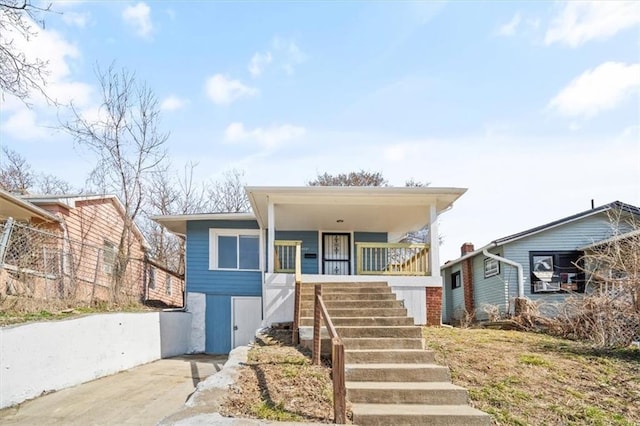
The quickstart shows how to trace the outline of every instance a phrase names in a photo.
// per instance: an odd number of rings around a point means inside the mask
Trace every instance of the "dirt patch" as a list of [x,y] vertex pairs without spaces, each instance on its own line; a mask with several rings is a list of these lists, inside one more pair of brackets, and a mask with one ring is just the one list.
[[292,347],[291,342],[291,330],[271,330],[266,334],[258,336],[255,346],[249,351],[247,363],[241,370],[239,378],[234,385],[230,387],[228,395],[220,408],[220,413],[225,416],[263,419],[277,421],[333,423],[333,394],[330,370],[326,364],[319,366],[311,366],[310,353],[301,347]]
[[545,424],[640,425],[640,351],[636,349],[602,351],[594,350],[584,343],[527,332],[475,329],[424,328],[424,334],[428,348],[435,349],[437,362],[450,367],[454,383],[467,388],[474,406],[490,414],[496,424],[514,425]]

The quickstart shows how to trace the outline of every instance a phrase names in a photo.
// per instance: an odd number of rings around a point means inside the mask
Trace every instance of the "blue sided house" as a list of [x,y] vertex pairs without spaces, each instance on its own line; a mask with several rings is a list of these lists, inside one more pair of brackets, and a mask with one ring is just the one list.
[[546,224],[495,240],[479,249],[475,249],[472,243],[464,243],[461,248],[461,257],[446,263],[440,268],[445,282],[443,301],[443,323],[455,323],[470,314],[480,321],[488,318],[487,307],[493,307],[503,313],[514,313],[514,298],[521,297],[544,302],[561,303],[569,294],[584,293],[593,290],[599,281],[591,278],[593,269],[583,264],[584,256],[593,248],[612,239],[637,233],[636,224],[640,223],[640,208],[616,201],[611,203],[584,211]]
[[[153,218],[170,231],[186,239],[186,308],[192,315],[191,352],[225,353],[252,340],[257,328],[279,322],[293,321],[296,264],[301,269],[302,283],[320,283],[387,282],[417,324],[440,324],[443,279],[440,274],[437,219],[467,190],[459,188],[326,187],[245,187],[253,213],[217,213],[165,216]],[[406,238],[414,232],[420,232],[427,238],[417,243]]]

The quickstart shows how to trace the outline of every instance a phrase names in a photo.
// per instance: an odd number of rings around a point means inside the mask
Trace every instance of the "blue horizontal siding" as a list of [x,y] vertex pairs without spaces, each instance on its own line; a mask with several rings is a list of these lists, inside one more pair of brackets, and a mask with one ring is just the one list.
[[213,354],[228,354],[231,350],[231,296],[207,295],[206,302],[206,314],[205,325],[206,329],[205,352]]
[[[301,265],[303,274],[318,274],[318,259],[320,256],[318,240],[318,231],[277,231],[276,229],[275,236],[276,240],[293,240],[302,241],[301,248],[302,256]],[[316,258],[305,258],[304,254],[316,254]]]
[[209,232],[210,228],[229,229],[259,229],[256,220],[229,221],[214,220],[210,221],[195,221],[187,222],[186,261],[186,292],[197,292],[214,295],[261,296],[262,276],[261,271],[247,271],[209,270]]

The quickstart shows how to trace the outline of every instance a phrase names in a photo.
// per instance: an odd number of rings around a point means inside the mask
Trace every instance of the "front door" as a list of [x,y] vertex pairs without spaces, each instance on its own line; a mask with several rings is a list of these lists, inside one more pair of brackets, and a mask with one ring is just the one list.
[[350,234],[338,233],[323,233],[322,269],[323,274],[332,275],[350,275],[351,263],[350,255],[351,251],[350,242]]
[[260,297],[232,297],[232,349],[240,346],[247,345],[255,340],[255,332],[261,326],[262,318],[262,305]]

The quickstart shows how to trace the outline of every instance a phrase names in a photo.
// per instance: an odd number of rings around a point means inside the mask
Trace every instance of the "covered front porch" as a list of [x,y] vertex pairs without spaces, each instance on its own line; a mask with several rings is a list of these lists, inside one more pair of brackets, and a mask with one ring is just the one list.
[[442,279],[440,275],[438,217],[466,190],[458,188],[325,187],[288,188],[247,187],[247,192],[259,225],[266,233],[266,262],[264,276],[263,295],[265,324],[290,321],[293,317],[293,291],[296,281],[304,283],[320,283],[387,282],[417,324],[425,324],[427,316],[427,294],[429,288],[442,289]]

